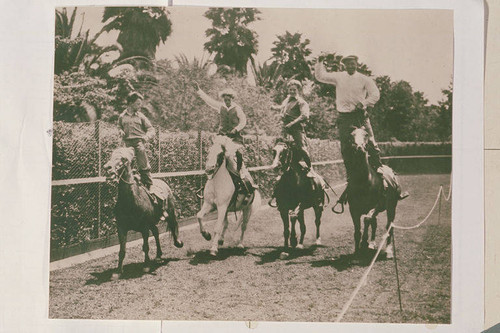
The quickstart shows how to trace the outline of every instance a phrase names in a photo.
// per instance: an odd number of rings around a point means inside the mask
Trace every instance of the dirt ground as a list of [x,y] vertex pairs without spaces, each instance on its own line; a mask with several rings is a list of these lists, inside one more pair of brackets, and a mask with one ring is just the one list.
[[[161,238],[164,255],[162,261],[153,265],[149,274],[142,271],[143,252],[139,244],[128,251],[125,259],[124,274],[120,280],[110,280],[119,255],[115,254],[50,273],[50,318],[121,319],[274,321],[333,322],[354,290],[369,264],[369,259],[353,262],[353,226],[349,214],[334,215],[328,205],[322,218],[321,232],[322,246],[313,246],[315,229],[312,210],[306,212],[307,229],[304,249],[292,251],[288,259],[280,259],[283,242],[283,226],[277,210],[270,208],[259,211],[249,222],[244,249],[235,248],[239,233],[232,214],[224,245],[215,259],[208,255],[210,243],[205,241],[197,228],[181,231],[181,237],[185,244],[183,249],[174,249],[171,239],[165,233]],[[399,305],[394,261],[381,256],[342,321],[347,322],[420,323],[449,323],[451,307],[451,203],[442,200],[442,204],[419,229],[395,231],[396,251],[401,289],[402,313]],[[441,183],[448,191],[449,175],[412,175],[399,177],[403,185],[412,195],[398,205],[396,224],[408,226],[416,224],[424,218],[432,207]],[[378,243],[385,231],[386,213],[379,215]],[[150,242],[150,254],[153,258],[156,250],[152,236]],[[208,230],[213,231],[210,223]]]

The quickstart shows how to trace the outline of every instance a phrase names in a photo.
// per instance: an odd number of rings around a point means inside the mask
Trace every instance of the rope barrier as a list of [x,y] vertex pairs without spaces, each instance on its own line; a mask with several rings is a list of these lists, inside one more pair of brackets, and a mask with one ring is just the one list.
[[361,288],[362,286],[366,284],[366,280],[376,261],[392,229],[392,228],[406,230],[416,229],[426,222],[432,213],[435,209],[442,195],[446,201],[450,201],[452,190],[452,175],[450,175],[450,183],[449,192],[447,196],[444,194],[444,190],[442,185],[440,185],[436,199],[431,209],[427,215],[422,221],[415,225],[410,227],[399,226],[392,223],[391,224],[386,232],[383,236],[382,240],[379,245],[377,251],[370,264],[370,265],[363,275],[356,288],[351,295],[351,296],[342,309],[340,314],[337,317],[336,322],[340,322],[343,317],[351,305],[355,297]]

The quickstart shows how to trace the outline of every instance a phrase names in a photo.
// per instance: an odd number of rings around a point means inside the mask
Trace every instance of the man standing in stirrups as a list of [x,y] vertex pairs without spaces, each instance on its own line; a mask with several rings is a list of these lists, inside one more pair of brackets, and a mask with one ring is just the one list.
[[[348,185],[349,184],[351,165],[352,162],[346,152],[348,148],[348,140],[352,130],[351,126],[359,127],[363,126],[369,134],[369,143],[367,147],[370,163],[377,172],[383,176],[384,182],[386,184],[384,172],[380,157],[380,150],[375,140],[368,113],[379,99],[380,95],[378,88],[373,80],[357,71],[358,63],[358,57],[353,55],[342,58],[342,62],[345,66],[346,72],[327,72],[322,62],[318,61],[315,67],[315,76],[318,81],[336,86],[336,106],[339,113],[337,121],[341,146],[341,152],[346,169]],[[343,204],[347,203],[347,187],[337,201]],[[409,195],[407,191],[400,194],[400,199],[404,199]]]
[[118,123],[120,134],[126,146],[134,148],[138,170],[139,172],[142,184],[149,190],[153,182],[152,181],[150,169],[151,169],[148,159],[146,149],[144,143],[154,137],[155,133],[155,129],[145,115],[140,111],[143,101],[143,96],[136,92],[131,92],[127,98],[127,109],[119,116]]
[[243,158],[241,150],[243,146],[243,139],[241,132],[246,125],[246,117],[240,106],[234,103],[233,100],[236,96],[236,92],[230,88],[226,88],[219,93],[219,97],[223,99],[223,103],[215,100],[208,95],[200,88],[198,83],[194,82],[194,88],[201,99],[209,106],[217,111],[219,115],[219,123],[218,134],[229,138],[239,147],[236,151],[236,169],[238,180],[238,188],[246,194],[251,194],[259,187],[254,184],[252,178],[248,176],[248,172],[244,166],[243,162]]

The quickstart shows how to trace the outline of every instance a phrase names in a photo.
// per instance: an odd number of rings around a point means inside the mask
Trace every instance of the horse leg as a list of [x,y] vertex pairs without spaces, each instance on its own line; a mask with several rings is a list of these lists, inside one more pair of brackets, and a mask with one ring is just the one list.
[[284,228],[283,237],[284,235],[284,247],[286,250],[289,246],[289,238],[290,234],[289,227],[289,219],[288,210],[284,209],[280,210],[280,212]]
[[158,229],[156,225],[152,225],[151,228],[152,233],[155,239],[156,245],[157,250],[156,259],[159,260],[161,259],[162,253],[161,247],[159,239],[159,234]]
[[199,224],[200,230],[200,232],[204,238],[208,241],[212,240],[211,239],[211,236],[209,232],[205,231],[202,221],[203,217],[209,212],[211,211],[212,207],[212,206],[205,201],[202,206],[201,210],[197,213],[197,220]]
[[241,230],[240,240],[239,241],[237,246],[239,247],[237,248],[244,248],[243,242],[244,236],[245,230],[246,232],[247,225],[251,216],[252,212],[252,207],[250,206],[244,209],[242,213]]
[[315,214],[316,236],[316,239],[315,244],[317,245],[321,245],[320,230],[321,218],[323,210],[323,206],[319,205],[313,206]]
[[368,229],[370,225],[370,220],[366,215],[362,215],[361,218],[363,222],[363,232],[362,236],[361,249],[366,249],[368,246]]
[[218,216],[214,230],[213,240],[212,241],[212,246],[210,250],[210,255],[215,256],[217,255],[218,250],[218,246],[219,240],[221,236],[224,225],[224,221],[227,217],[227,212],[228,206],[226,205],[217,206]]
[[376,249],[377,246],[375,240],[376,236],[377,224],[377,220],[375,216],[370,219],[369,218],[369,223],[371,226],[371,236],[370,241],[368,247],[371,249]]
[[123,262],[126,252],[127,232],[121,228],[118,228],[118,235],[120,247],[119,254],[119,259],[118,263],[117,272],[112,275],[112,279],[118,279],[121,275],[123,272]]
[[354,226],[354,232],[355,250],[354,254],[359,254],[359,248],[361,236],[361,233],[360,228],[361,230],[360,221],[360,214],[357,214],[353,215],[352,213],[352,218]]
[[297,220],[297,216],[296,215],[292,215],[291,217],[290,215],[290,225],[291,229],[290,238],[290,244],[292,248],[295,248],[297,245],[297,237],[296,233],[295,226]]
[[149,236],[149,230],[144,230],[146,231],[142,231],[143,245],[143,250],[145,255],[145,259],[144,263],[143,272],[148,273],[150,270],[149,265],[150,261],[149,254],[149,244],[148,240]]
[[304,239],[306,231],[306,227],[304,217],[304,212],[305,211],[301,210],[298,215],[298,219],[301,233],[299,243],[296,247],[301,249],[304,247],[303,244]]
[[224,236],[226,231],[228,227],[228,218],[226,213],[226,218],[224,220],[223,230],[222,231],[221,236],[218,242],[218,245],[221,246],[224,244]]

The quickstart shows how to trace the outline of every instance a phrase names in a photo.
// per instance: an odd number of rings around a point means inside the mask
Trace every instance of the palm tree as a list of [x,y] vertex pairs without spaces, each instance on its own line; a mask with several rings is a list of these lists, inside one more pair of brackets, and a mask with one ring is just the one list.
[[251,57],[257,53],[258,44],[257,37],[257,33],[247,28],[248,24],[261,19],[257,16],[261,12],[254,8],[232,8],[228,9],[222,8],[211,8],[203,15],[212,21],[212,28],[206,30],[206,36],[211,39],[203,45],[208,52],[216,54],[214,60],[217,65],[224,65],[234,69],[241,74],[246,74],[246,64]]
[[310,42],[309,38],[302,41],[302,34],[300,33],[291,34],[287,30],[285,34],[277,36],[278,40],[273,42],[274,46],[271,50],[273,53],[272,59],[282,66],[283,77],[287,78],[295,78],[301,81],[312,76],[310,66],[312,62],[306,58],[313,52],[308,46]]
[[161,42],[165,42],[167,38],[172,33],[172,25],[165,7],[105,7],[102,20],[105,24],[103,31],[119,30],[119,35],[117,41],[122,47],[123,50],[121,54],[120,59],[137,56],[142,56],[150,59],[154,59],[157,48]]

